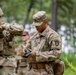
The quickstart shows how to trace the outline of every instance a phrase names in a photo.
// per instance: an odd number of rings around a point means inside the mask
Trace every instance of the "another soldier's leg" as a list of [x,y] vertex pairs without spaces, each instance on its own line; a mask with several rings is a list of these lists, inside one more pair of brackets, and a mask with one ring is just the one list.
[[61,62],[56,63],[54,67],[54,74],[57,75],[63,75],[64,69],[65,66],[63,61],[59,61]]
[[18,66],[17,71],[17,75],[26,75],[27,69],[27,63],[26,58],[21,58],[23,59],[19,59],[17,62],[17,68]]
[[3,67],[2,74],[3,75],[16,75],[15,70],[15,68],[13,67]]
[[17,75],[26,75],[27,71],[27,67],[19,67],[17,71]]
[[16,75],[16,59],[13,57],[12,57],[5,58],[5,62],[4,60],[2,71],[2,75]]

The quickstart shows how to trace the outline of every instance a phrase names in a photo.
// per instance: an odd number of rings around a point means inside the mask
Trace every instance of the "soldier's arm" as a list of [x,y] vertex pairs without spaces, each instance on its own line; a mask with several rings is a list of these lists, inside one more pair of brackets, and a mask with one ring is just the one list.
[[59,36],[60,35],[56,35],[56,37],[55,35],[52,39],[50,35],[49,40],[49,44],[50,50],[42,52],[40,51],[36,52],[36,61],[40,62],[49,61],[53,61],[59,58],[61,54],[61,40]]
[[10,23],[12,24],[7,23],[6,22],[3,26],[4,29],[10,32],[11,36],[12,35],[16,36],[19,35],[17,36],[22,35],[23,31],[23,26],[16,23]]

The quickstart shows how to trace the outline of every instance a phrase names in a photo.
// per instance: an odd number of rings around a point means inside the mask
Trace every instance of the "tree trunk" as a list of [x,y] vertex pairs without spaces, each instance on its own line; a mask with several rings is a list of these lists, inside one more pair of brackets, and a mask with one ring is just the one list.
[[38,1],[40,2],[40,10],[44,9],[43,8],[43,4],[42,0]]
[[52,16],[51,23],[51,28],[55,30],[56,32],[57,30],[57,0],[52,0],[52,7],[51,5],[52,9],[51,7],[52,11],[51,9]]
[[23,26],[25,26],[25,25],[28,21],[28,19],[31,9],[34,5],[34,2],[32,1],[28,4],[27,9],[25,12],[24,21]]

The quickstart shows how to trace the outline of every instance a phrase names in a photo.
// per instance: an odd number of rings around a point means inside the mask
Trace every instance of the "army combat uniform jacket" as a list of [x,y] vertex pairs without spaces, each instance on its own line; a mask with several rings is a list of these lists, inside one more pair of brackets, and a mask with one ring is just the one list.
[[[42,68],[46,70],[46,72],[44,71],[44,73],[44,74],[49,75],[47,74],[53,75],[53,73],[50,62],[55,61],[60,58],[61,52],[61,45],[62,45],[60,37],[57,33],[48,26],[42,33],[37,32],[32,36],[28,42],[25,47],[26,51],[28,49],[29,50],[30,48],[30,50],[35,52],[36,54],[35,58],[29,57],[28,56],[28,60],[29,64],[34,63],[42,63],[43,64],[44,63],[45,64],[45,68]],[[28,74],[29,75],[33,75],[35,72],[36,71],[30,70]],[[42,75],[40,73],[42,73],[43,71],[37,73],[39,73],[39,74],[36,75]],[[33,69],[32,66],[31,68]],[[36,70],[38,71],[37,68]]]
[[9,68],[5,68],[8,67],[16,68],[17,66],[17,62],[15,58],[16,50],[15,52],[16,44],[16,43],[14,39],[14,36],[18,36],[22,35],[23,31],[23,27],[22,26],[15,23],[11,24],[7,23],[2,23],[4,24],[0,26],[0,28],[4,29],[1,31],[0,32],[1,33],[0,36],[1,34],[0,39],[0,48],[1,46],[0,50],[1,48],[0,53],[0,66],[4,66],[2,67],[4,68],[0,69],[0,75],[6,75],[4,74],[9,75],[7,74],[11,75],[9,74],[14,75],[15,75],[15,69],[11,69],[11,72]]

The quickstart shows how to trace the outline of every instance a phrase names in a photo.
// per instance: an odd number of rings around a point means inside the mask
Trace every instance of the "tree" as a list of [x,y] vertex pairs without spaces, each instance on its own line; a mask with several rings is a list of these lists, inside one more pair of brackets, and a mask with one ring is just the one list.
[[24,25],[23,23],[24,27],[26,23],[27,25],[28,18],[32,8],[33,8],[35,1],[36,0],[31,1],[33,0],[30,0],[28,4],[27,10],[25,12],[26,16],[25,14],[24,21]]
[[58,11],[57,7],[58,8],[57,4],[58,4],[57,0],[52,0],[52,7],[51,5],[52,9],[51,11],[52,13],[52,17],[51,22],[51,26],[56,32],[57,30],[57,9]]

